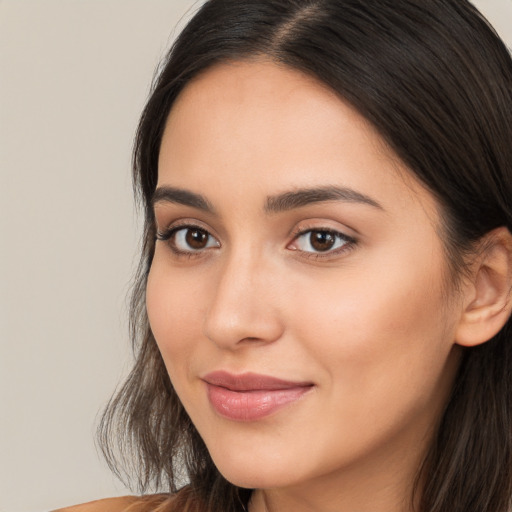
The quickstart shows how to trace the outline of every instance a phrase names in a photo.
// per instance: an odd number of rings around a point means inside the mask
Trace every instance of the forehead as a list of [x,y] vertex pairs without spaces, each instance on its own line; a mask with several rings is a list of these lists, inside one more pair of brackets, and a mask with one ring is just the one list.
[[238,182],[237,195],[244,192],[254,196],[255,191],[265,191],[268,195],[295,188],[330,185],[349,186],[369,195],[375,194],[396,202],[412,192],[432,204],[433,199],[395,155],[370,123],[336,93],[316,79],[299,71],[265,60],[222,63],[207,70],[184,88],[170,112],[163,137],[159,161],[159,184],[188,187],[193,183],[202,183],[213,193],[218,189],[227,190]]
[[253,58],[249,60],[233,61],[227,61],[208,68],[187,84],[174,104],[171,115],[180,109],[185,102],[191,97],[199,104],[210,107],[215,106],[210,103],[211,98],[217,101],[224,99],[235,105],[247,106],[250,101],[259,104],[269,104],[269,98],[285,107],[299,100],[309,105],[327,104],[329,99],[335,101],[340,99],[333,90],[312,76],[290,67],[264,58]]
[[[359,134],[368,133],[373,143],[385,144],[372,127],[361,115],[331,89],[318,80],[297,70],[266,60],[249,60],[223,63],[208,69],[188,84],[181,93],[174,104],[167,121],[167,131],[177,128],[182,133],[191,128],[197,131],[197,121],[201,120],[201,129],[205,131],[211,128],[216,131],[224,130],[227,135],[235,131],[241,135],[240,126],[252,131],[252,139],[278,136],[282,139],[286,132],[290,138],[305,134],[314,141],[315,127],[317,135],[325,138],[329,129],[343,131],[347,136],[350,132],[349,127],[359,128]],[[286,130],[280,130],[286,122]]]

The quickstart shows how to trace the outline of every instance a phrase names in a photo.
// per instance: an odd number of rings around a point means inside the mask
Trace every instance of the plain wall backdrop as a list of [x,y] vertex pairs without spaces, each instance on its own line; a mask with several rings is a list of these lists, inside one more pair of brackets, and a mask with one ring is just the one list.
[[[98,413],[130,366],[131,354],[127,332],[126,297],[137,258],[139,231],[131,194],[130,157],[133,134],[155,69],[177,30],[202,2],[191,0],[0,0],[0,433],[0,512],[38,512],[103,497],[130,493],[110,475],[94,446],[94,434]],[[475,2],[512,47],[512,0],[479,0]]]

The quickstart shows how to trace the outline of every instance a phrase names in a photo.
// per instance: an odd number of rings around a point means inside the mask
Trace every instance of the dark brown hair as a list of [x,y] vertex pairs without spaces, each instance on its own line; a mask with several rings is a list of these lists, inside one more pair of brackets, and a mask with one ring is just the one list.
[[[127,473],[134,473],[143,492],[154,486],[172,494],[188,481],[187,493],[202,511],[219,512],[240,511],[246,507],[252,490],[238,488],[226,481],[214,466],[207,449],[184,410],[172,386],[148,324],[144,300],[146,282],[154,250],[155,229],[151,198],[157,184],[159,147],[166,119],[180,91],[204,70],[218,63],[262,56],[315,77],[353,105],[370,122],[417,178],[432,192],[441,207],[446,251],[455,276],[462,272],[464,257],[479,239],[495,227],[512,227],[512,60],[505,46],[480,13],[467,0],[209,0],[203,5],[177,39],[162,65],[139,123],[134,152],[134,183],[145,214],[142,257],[133,293],[131,323],[136,363],[127,381],[110,402],[99,429],[105,453],[113,468],[124,467]],[[508,512],[512,490],[512,338],[511,320],[490,342],[464,351],[456,382],[434,440],[419,471],[424,478],[419,501],[421,512]],[[173,509],[186,510],[185,504]]]

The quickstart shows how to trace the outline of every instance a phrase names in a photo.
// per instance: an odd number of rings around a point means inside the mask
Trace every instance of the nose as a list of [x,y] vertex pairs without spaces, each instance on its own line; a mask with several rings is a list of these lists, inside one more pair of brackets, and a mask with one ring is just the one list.
[[217,285],[205,316],[204,325],[204,332],[207,338],[221,348],[233,350],[245,346],[249,343],[253,345],[257,343],[262,344],[273,342],[280,338],[283,332],[283,326],[279,312],[279,295],[276,272],[271,269],[269,264],[264,262],[261,258],[233,254],[227,261],[223,262],[218,275]]

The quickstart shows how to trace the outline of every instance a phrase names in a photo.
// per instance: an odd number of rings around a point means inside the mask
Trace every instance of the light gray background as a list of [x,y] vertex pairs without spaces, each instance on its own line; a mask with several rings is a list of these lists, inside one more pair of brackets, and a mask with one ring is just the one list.
[[[130,156],[133,134],[155,68],[173,36],[202,0],[0,0],[0,449],[0,512],[36,512],[106,496],[126,494],[127,490],[112,477],[94,448],[93,435],[98,413],[131,363],[126,325],[126,295],[136,259],[138,231],[131,195]],[[512,0],[477,0],[478,5],[512,47]]]

